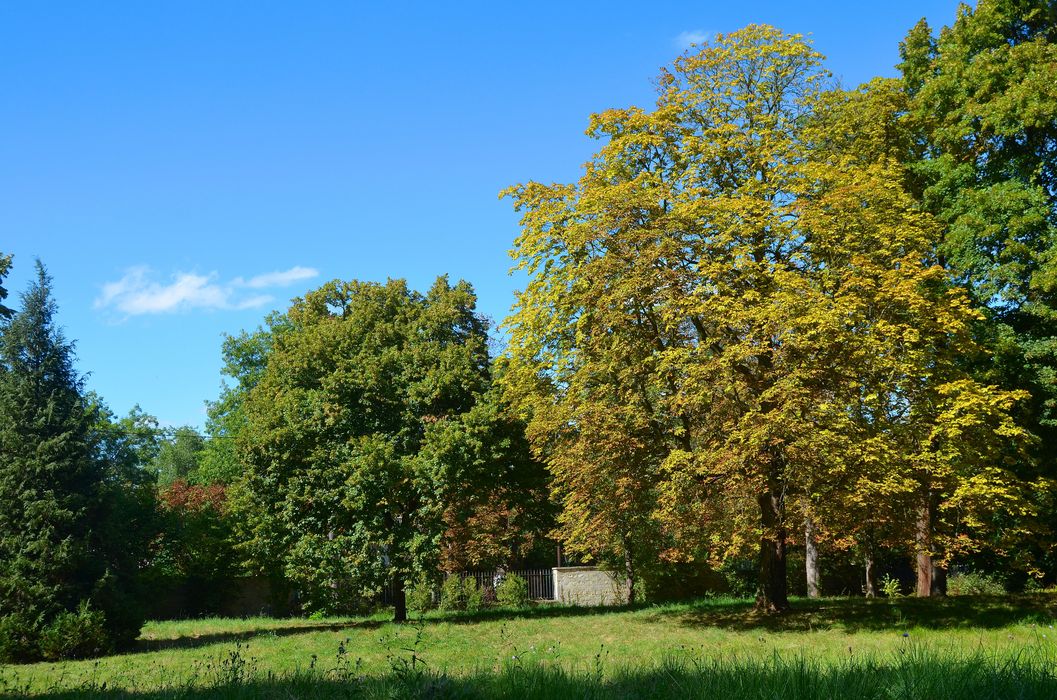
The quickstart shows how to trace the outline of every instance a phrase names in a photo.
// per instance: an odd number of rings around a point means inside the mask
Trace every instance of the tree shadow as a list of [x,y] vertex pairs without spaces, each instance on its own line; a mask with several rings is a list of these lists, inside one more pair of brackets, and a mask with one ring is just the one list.
[[164,650],[194,648],[221,643],[251,640],[256,637],[269,636],[283,637],[322,631],[339,631],[347,629],[375,629],[386,623],[378,620],[360,620],[337,623],[323,623],[282,627],[272,627],[251,629],[234,632],[221,632],[162,639],[137,639],[134,646],[123,653],[129,654],[146,653]]
[[[938,629],[978,628],[994,629],[1025,622],[1052,624],[1057,617],[1057,597],[1049,593],[998,596],[968,596],[928,599],[910,597],[877,599],[853,598],[793,599],[789,611],[779,615],[755,612],[752,600],[706,599],[671,606],[643,604],[632,606],[574,606],[546,604],[520,609],[504,608],[467,612],[430,613],[423,616],[413,616],[407,623],[427,626],[437,624],[469,625],[496,621],[588,617],[623,614],[632,611],[641,611],[686,627],[710,627],[733,630],[764,630],[772,632],[800,632],[835,629],[851,632],[919,628]],[[139,639],[127,653],[145,653],[164,650],[193,648],[228,642],[244,641],[263,636],[293,636],[306,633],[352,629],[375,629],[391,623],[383,620],[367,619],[335,623],[324,623],[223,632],[156,640]]]
[[1057,598],[1049,593],[999,596],[965,596],[941,598],[918,598],[910,597],[875,599],[857,598],[801,599],[793,600],[790,609],[781,615],[754,612],[752,602],[710,604],[707,600],[694,604],[690,610],[672,611],[681,625],[696,627],[714,627],[738,630],[766,630],[774,632],[800,632],[829,629],[840,629],[848,632],[877,631],[917,627],[931,629],[983,628],[994,629],[1024,622],[1052,624],[1057,615]]

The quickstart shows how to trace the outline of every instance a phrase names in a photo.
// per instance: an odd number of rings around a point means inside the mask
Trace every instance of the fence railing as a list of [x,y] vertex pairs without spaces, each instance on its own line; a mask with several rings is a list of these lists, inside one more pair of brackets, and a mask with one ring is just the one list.
[[533,600],[554,600],[554,586],[553,573],[551,569],[530,569],[528,570],[509,570],[502,572],[498,570],[474,571],[463,572],[459,574],[463,579],[474,578],[479,588],[484,589],[494,589],[504,575],[517,575],[526,580],[529,598]]

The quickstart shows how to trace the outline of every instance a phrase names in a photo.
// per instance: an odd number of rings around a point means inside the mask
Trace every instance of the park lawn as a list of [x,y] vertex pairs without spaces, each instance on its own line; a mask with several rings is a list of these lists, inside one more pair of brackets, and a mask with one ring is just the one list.
[[472,615],[431,613],[418,623],[394,626],[384,616],[324,619],[207,619],[147,623],[134,651],[95,660],[0,667],[0,693],[61,696],[61,690],[120,689],[137,692],[213,687],[316,673],[328,677],[389,676],[423,660],[429,674],[463,677],[509,671],[513,667],[544,667],[587,675],[597,680],[673,663],[694,666],[701,663],[738,664],[806,660],[823,670],[861,661],[884,666],[904,655],[957,659],[1027,662],[1052,671],[1057,665],[1057,595],[1039,594],[1019,596],[950,598],[946,600],[890,599],[869,601],[861,599],[794,600],[791,612],[779,617],[755,615],[748,600],[717,599],[628,609],[591,609],[544,605],[526,611],[490,610]]

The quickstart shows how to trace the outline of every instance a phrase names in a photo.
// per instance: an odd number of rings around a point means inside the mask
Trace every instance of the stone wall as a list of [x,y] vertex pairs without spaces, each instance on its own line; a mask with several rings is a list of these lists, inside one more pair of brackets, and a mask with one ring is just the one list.
[[601,570],[595,567],[563,567],[553,568],[555,600],[567,604],[584,606],[617,605],[624,603],[624,591],[621,583],[612,572]]

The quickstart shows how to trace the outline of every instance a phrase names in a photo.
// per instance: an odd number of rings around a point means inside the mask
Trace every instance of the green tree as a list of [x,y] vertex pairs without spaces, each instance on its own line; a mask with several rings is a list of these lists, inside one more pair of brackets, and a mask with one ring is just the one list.
[[253,332],[243,332],[225,337],[222,348],[224,364],[222,373],[233,382],[223,382],[220,395],[216,401],[208,402],[206,432],[210,438],[201,454],[195,481],[201,484],[221,483],[232,485],[244,469],[237,452],[237,440],[247,424],[243,406],[248,394],[263,374],[274,339],[290,326],[285,314],[274,312],[266,317],[264,324]]
[[252,561],[267,572],[272,562],[279,562],[284,576],[299,587],[307,609],[338,610],[356,596],[372,596],[389,584],[396,591],[396,620],[406,619],[404,583],[419,573],[435,570],[442,525],[438,496],[446,492],[442,466],[420,455],[430,425],[458,418],[469,411],[490,383],[486,322],[475,312],[475,294],[465,281],[453,286],[442,276],[424,296],[410,290],[402,280],[383,284],[334,281],[296,301],[288,312],[290,328],[274,338],[263,373],[244,402],[247,426],[238,439],[240,461],[247,466],[232,495],[242,542]]
[[[82,381],[73,367],[73,347],[55,324],[56,305],[51,295],[51,279],[38,261],[36,279],[22,298],[22,309],[3,325],[0,335],[0,648],[6,660],[39,658],[41,634],[63,614],[75,612],[83,601],[98,609],[108,604],[95,596],[107,593],[107,562],[99,556],[95,532],[106,470],[94,451],[93,428],[96,419],[85,400]],[[100,651],[113,642],[126,642],[131,631],[121,620],[105,620],[110,639],[96,640]]]
[[550,477],[543,463],[533,459],[524,433],[525,427],[502,400],[497,388],[493,387],[479,397],[473,407],[460,416],[429,423],[419,458],[437,474],[436,481],[443,489],[433,501],[439,509],[444,531],[440,541],[440,569],[453,573],[475,568],[517,568],[542,545],[553,526],[554,509],[549,496]]
[[994,350],[988,360],[973,369],[985,379],[1032,393],[1019,414],[1027,426],[1041,437],[1039,455],[1052,474],[1057,467],[1057,105],[1057,83],[1051,78],[1057,61],[1057,6],[1048,0],[982,0],[974,7],[960,5],[955,22],[935,36],[923,19],[909,33],[901,46],[904,89],[911,98],[907,119],[916,139],[908,181],[925,208],[945,226],[939,250],[941,261],[985,312],[976,334]]
[[158,421],[138,406],[133,407],[126,416],[118,419],[93,391],[86,396],[89,413],[94,421],[91,431],[95,457],[99,462],[103,475],[98,504],[91,517],[94,526],[91,532],[94,559],[105,566],[104,578],[96,587],[92,600],[104,613],[116,636],[125,642],[131,642],[138,634],[145,616],[146,597],[150,594],[142,579],[144,565],[150,558],[151,546],[163,527],[156,492],[156,475],[150,466],[159,449]]
[[[908,183],[925,210],[934,214],[944,227],[938,249],[940,260],[983,312],[974,333],[990,354],[965,358],[974,377],[1030,395],[1014,409],[1018,422],[1039,437],[1020,472],[1027,477],[1031,463],[1038,463],[1049,478],[1057,475],[1057,171],[1057,86],[1051,77],[1057,61],[1057,6],[1047,0],[982,0],[974,7],[960,5],[955,22],[935,35],[923,19],[909,33],[901,46],[903,86],[910,99],[904,126],[914,134],[915,147],[908,156]],[[1020,514],[994,514],[996,532],[1024,527]],[[1033,549],[1047,551],[1053,516],[1047,528],[1037,521],[1029,525],[1041,536]],[[1052,488],[1038,490],[1037,507],[1055,513]],[[1007,550],[1008,562],[1028,555],[1023,546]]]
[[206,446],[206,440],[193,426],[181,426],[174,430],[171,440],[161,442],[160,446],[151,464],[151,468],[157,475],[158,484],[164,488],[178,480],[196,480],[202,454]]

